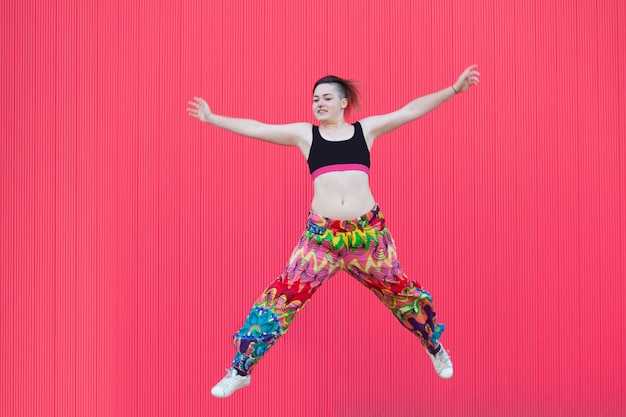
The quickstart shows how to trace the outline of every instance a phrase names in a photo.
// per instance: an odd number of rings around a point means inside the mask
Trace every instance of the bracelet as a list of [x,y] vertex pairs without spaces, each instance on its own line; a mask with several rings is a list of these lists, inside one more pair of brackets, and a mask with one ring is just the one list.
[[458,95],[458,91],[454,88],[454,85],[451,86],[451,87],[456,95],[457,93]]

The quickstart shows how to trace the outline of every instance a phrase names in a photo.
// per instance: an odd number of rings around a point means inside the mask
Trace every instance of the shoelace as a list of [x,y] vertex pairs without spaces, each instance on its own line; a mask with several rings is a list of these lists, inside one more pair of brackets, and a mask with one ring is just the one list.
[[433,356],[436,360],[436,368],[438,371],[444,368],[452,366],[451,365],[451,361],[447,352],[445,354],[443,350],[442,350]]

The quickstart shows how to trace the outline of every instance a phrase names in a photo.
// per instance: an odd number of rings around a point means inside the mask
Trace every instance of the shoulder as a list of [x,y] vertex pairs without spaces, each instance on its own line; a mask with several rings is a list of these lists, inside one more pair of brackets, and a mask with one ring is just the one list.
[[305,122],[300,122],[302,123],[298,123],[298,124],[302,130],[302,131],[306,131],[308,133],[317,128],[318,128],[318,126],[311,123]]
[[294,123],[283,125],[285,129],[289,131],[290,135],[294,137],[298,142],[310,140],[312,136],[312,130],[316,127],[312,124],[307,122],[297,122],[299,123]]
[[363,131],[363,132],[367,134],[377,126],[378,118],[378,116],[370,116],[362,119],[361,119],[355,123],[355,125],[358,123]]
[[299,122],[295,123],[292,123],[284,126],[288,126],[295,131],[302,132],[306,131],[310,132],[313,127],[315,127],[316,126],[312,124],[307,122]]
[[357,121],[353,124],[355,127],[355,133],[360,133],[363,137],[368,145],[370,149],[376,136],[373,132],[374,125],[372,122],[372,117],[367,117]]
[[258,122],[255,127],[254,131],[246,135],[281,145],[294,146],[298,146],[302,147],[307,141],[310,141],[312,124],[303,122],[284,124],[267,124]]
[[296,123],[291,125],[293,129],[297,145],[307,159],[313,140],[314,132],[318,127],[312,123],[304,122]]

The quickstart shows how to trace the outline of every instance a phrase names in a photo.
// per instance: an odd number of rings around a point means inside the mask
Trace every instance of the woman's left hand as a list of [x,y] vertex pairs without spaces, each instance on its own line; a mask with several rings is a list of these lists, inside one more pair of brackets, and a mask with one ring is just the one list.
[[468,90],[471,86],[479,84],[479,80],[480,72],[476,71],[477,65],[472,65],[465,70],[454,84],[453,87],[457,94]]

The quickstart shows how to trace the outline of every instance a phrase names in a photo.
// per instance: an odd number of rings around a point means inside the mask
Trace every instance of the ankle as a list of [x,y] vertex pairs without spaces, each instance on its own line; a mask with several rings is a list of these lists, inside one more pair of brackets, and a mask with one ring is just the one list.
[[442,347],[442,346],[439,342],[435,347],[431,347],[427,348],[427,350],[431,355],[435,355],[441,351]]

